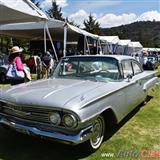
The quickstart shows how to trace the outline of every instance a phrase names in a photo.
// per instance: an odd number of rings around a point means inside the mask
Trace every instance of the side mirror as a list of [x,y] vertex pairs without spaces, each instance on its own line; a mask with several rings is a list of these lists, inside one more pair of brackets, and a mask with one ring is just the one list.
[[127,74],[126,79],[127,77],[128,81],[129,83],[131,78],[132,80],[133,75],[132,77],[132,74]]

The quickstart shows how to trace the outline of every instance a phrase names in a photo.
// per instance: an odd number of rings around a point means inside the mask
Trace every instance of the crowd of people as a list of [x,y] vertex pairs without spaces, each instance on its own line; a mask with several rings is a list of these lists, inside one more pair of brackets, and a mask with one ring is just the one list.
[[[23,49],[17,46],[14,46],[9,50],[10,52],[8,59],[9,65],[6,75],[10,81],[11,85],[14,85],[30,81],[31,79],[31,73],[35,73],[36,75],[36,79],[39,80],[37,79],[49,78],[52,74],[55,67],[56,61],[55,62],[53,53],[48,51],[43,54],[42,53],[37,51],[37,52],[32,55],[31,55],[29,59],[25,61],[23,53]],[[141,54],[135,54],[134,56],[141,64],[146,71],[146,69],[148,70],[153,69],[155,68],[149,59],[148,60],[149,55],[145,53]],[[67,55],[71,55],[73,54],[71,50],[70,49],[67,53]],[[78,55],[83,55],[83,51],[81,52],[79,52]],[[158,57],[158,62],[160,59],[160,57]]]
[[31,73],[35,73],[35,71],[37,75],[37,79],[46,78],[48,78],[51,74],[53,70],[55,63],[55,61],[53,57],[49,51],[47,51],[47,52],[43,54],[39,52],[37,54],[33,55],[31,55],[29,59],[26,61],[27,65],[31,70]]
[[139,61],[142,66],[144,70],[152,70],[157,69],[158,65],[159,67],[160,61],[160,54],[158,53],[141,52],[141,54],[135,54],[134,57],[137,61]]
[[26,61],[24,60],[23,49],[17,46],[13,46],[9,51],[8,62],[8,70],[6,74],[6,75],[9,80],[11,85],[14,85],[30,81],[31,79],[31,73],[35,73],[36,75],[36,79],[39,80],[37,79],[47,78],[51,76],[55,63],[55,61],[52,54],[48,51],[46,53],[42,54],[40,52],[35,55],[31,55],[29,59]]
[[[10,81],[11,85],[14,85],[30,81],[31,79],[31,73],[36,74],[36,79],[39,80],[37,79],[49,78],[52,74],[55,67],[56,61],[54,58],[54,53],[50,50],[43,53],[38,50],[35,50],[31,53],[29,58],[27,59],[24,58],[23,49],[18,46],[15,46],[10,49],[9,50],[9,54],[8,61],[9,65],[8,70],[6,74],[7,78]],[[76,52],[75,50],[69,48],[65,54],[70,56],[73,55],[83,55],[83,51]],[[63,52],[60,48],[57,52],[57,55],[59,59],[63,56]],[[14,69],[14,74],[13,72]]]

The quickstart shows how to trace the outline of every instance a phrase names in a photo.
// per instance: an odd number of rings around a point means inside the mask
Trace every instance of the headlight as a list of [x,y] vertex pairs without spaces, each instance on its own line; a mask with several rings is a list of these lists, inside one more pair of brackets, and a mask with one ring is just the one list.
[[63,123],[65,127],[70,128],[75,128],[76,127],[78,123],[76,117],[75,116],[70,114],[67,114],[63,116]]
[[49,116],[50,121],[55,125],[59,125],[61,122],[61,118],[58,112],[52,112],[54,113],[50,113]]

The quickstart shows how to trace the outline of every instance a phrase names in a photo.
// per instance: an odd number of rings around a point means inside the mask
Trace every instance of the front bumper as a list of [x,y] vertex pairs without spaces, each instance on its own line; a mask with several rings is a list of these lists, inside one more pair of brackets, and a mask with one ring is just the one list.
[[82,130],[76,135],[66,135],[61,133],[44,131],[37,129],[39,128],[27,126],[16,123],[6,119],[7,118],[0,118],[0,124],[6,126],[7,126],[19,132],[30,135],[35,135],[43,137],[55,139],[57,142],[57,140],[64,143],[73,144],[79,144],[89,139],[92,135],[92,126],[90,126]]

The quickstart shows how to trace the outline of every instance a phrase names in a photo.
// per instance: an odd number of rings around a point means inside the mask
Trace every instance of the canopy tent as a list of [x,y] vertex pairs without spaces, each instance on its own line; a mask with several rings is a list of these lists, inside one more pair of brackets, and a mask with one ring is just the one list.
[[160,48],[143,48],[142,51],[145,52],[160,52]]
[[132,44],[131,45],[131,40],[127,39],[120,39],[120,41],[121,45],[126,46],[126,45],[131,46]]
[[[26,23],[15,23],[11,24],[3,25],[0,26],[0,33],[1,35],[5,35],[22,38],[33,39],[43,39],[43,32],[45,25],[45,23],[43,22],[28,22]],[[58,20],[53,19],[49,19],[46,23],[53,38],[53,40],[63,40],[64,34],[63,36],[64,31],[64,27],[65,25],[67,26],[67,30],[68,38],[67,36],[68,41],[76,41],[78,38],[78,34],[81,34],[90,37],[94,38],[98,38],[98,36],[90,33],[79,28],[68,24],[66,25],[65,22]]]
[[0,25],[5,24],[11,23],[28,22],[35,21],[46,20],[48,19],[46,15],[37,7],[29,0],[0,0]]
[[120,43],[120,40],[118,36],[100,36],[100,39],[103,43],[103,52],[104,54],[113,53],[111,54],[116,53],[117,48]]
[[99,39],[99,36],[88,32],[79,28],[74,26],[67,23],[67,25],[68,29],[69,29],[77,33],[81,34],[85,36],[94,38],[95,39]]
[[132,45],[133,47],[142,49],[143,48],[142,44],[138,41],[133,42],[132,40]]
[[[49,20],[44,23],[45,22],[36,22],[18,23],[2,25],[0,27],[0,34],[2,35],[6,35],[14,37],[25,38],[27,38],[31,40],[35,40],[44,39],[44,28],[46,27],[49,29],[52,40],[60,41],[63,42],[64,40],[64,48],[67,41],[73,42],[74,41],[78,41],[81,33],[85,38],[84,39],[87,44],[87,38],[85,37],[90,37],[97,40],[99,39],[99,36],[95,35],[71,25],[65,22],[53,19],[49,19]],[[65,50],[64,53],[66,52]],[[67,37],[66,35],[67,33]]]
[[143,48],[142,44],[138,41],[134,42],[132,42],[132,45],[135,53],[139,53],[137,54],[141,53],[141,52]]
[[[63,39],[63,30],[64,22],[57,20],[53,20],[53,19],[46,22],[40,21],[42,22],[35,22],[19,23],[15,23],[11,24],[3,25],[0,26],[0,34],[2,35],[6,35],[19,38],[34,39],[43,39],[44,37],[43,33],[46,23],[50,31],[51,35],[54,35],[54,38],[57,39]],[[58,33],[58,37],[57,35]]]
[[127,39],[122,39],[124,40],[120,40],[120,43],[122,47],[123,45],[123,50],[122,54],[125,55],[131,55],[131,54],[133,51],[133,46],[131,40]]
[[105,41],[109,43],[116,44],[116,43],[120,43],[120,40],[118,36],[100,36],[100,40]]
[[[39,22],[33,22],[17,23],[1,25],[0,28],[0,33],[1,35],[5,35],[15,37],[23,38],[27,38],[31,40],[35,39],[39,39],[44,40],[44,49],[45,53],[47,51],[46,38],[46,32],[48,36],[51,43],[52,48],[53,48],[56,59],[57,61],[58,59],[57,54],[53,43],[52,38],[49,31],[47,23],[47,21],[41,21]],[[58,21],[55,20],[54,23],[53,22],[55,28],[60,28],[60,26],[62,31],[63,29],[64,22]]]
[[[89,37],[95,40],[97,40],[96,44],[97,46],[96,45],[97,49],[97,54],[98,52],[98,45],[100,48],[100,53],[102,53],[102,50],[100,42],[99,36],[88,32],[79,28],[74,26],[67,23],[64,28],[64,36],[65,34],[65,29],[67,33],[69,30],[69,32],[73,31],[71,32],[75,31],[74,32],[84,36],[83,41],[84,51],[82,52],[86,53],[87,50],[90,55],[90,48],[88,40],[87,36],[88,37]],[[73,36],[72,32],[70,36]],[[65,43],[65,40],[64,41]],[[65,44],[64,45],[65,47]]]

